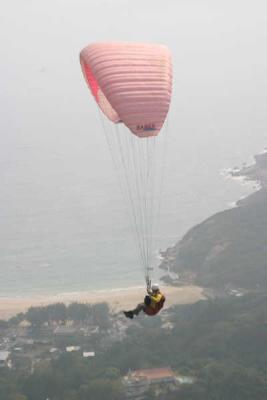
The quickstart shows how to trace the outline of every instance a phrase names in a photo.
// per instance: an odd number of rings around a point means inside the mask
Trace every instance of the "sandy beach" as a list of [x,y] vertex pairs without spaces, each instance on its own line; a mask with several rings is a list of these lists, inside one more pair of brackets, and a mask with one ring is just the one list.
[[[0,298],[0,319],[7,319],[15,315],[20,312],[25,312],[29,307],[36,306],[43,306],[59,302],[65,303],[66,305],[72,302],[78,302],[96,304],[94,303],[106,302],[115,313],[123,309],[128,309],[133,307],[143,299],[145,293],[144,288],[127,288],[125,289],[120,289],[73,293],[66,293],[53,296],[14,297],[4,297]],[[205,298],[202,288],[195,286],[176,287],[168,286],[162,286],[161,289],[166,296],[166,307],[169,307],[175,304],[185,304],[193,303],[201,299]]]

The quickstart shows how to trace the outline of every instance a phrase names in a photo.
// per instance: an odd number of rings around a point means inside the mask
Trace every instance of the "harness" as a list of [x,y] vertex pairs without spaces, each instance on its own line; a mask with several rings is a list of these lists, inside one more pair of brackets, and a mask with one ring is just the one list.
[[151,300],[150,296],[146,296],[144,301],[145,305],[144,312],[146,315],[152,316],[157,314],[163,307],[166,299],[164,295],[162,293],[162,296],[159,302],[155,303],[155,304],[152,308],[151,304]]

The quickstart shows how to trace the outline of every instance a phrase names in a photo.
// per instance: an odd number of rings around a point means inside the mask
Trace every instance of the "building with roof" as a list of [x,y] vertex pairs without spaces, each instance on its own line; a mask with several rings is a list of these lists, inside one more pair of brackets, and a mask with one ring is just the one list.
[[83,353],[83,357],[86,358],[90,358],[95,357],[95,352],[93,351],[88,352],[84,351]]
[[67,346],[66,348],[66,352],[73,352],[80,351],[81,347],[79,346]]
[[11,367],[10,352],[8,351],[0,351],[0,368],[3,367]]
[[123,382],[125,386],[126,394],[127,399],[141,400],[145,398],[145,394],[152,386],[156,391],[157,387],[160,392],[167,390],[173,390],[177,387],[177,382],[175,373],[168,367],[165,368],[143,369],[131,371],[123,378]]
[[79,333],[79,329],[78,331],[77,328],[72,326],[67,326],[63,325],[65,326],[57,326],[54,330],[54,335],[58,336],[67,337],[71,337],[78,333]]
[[132,379],[142,380],[146,380],[152,382],[169,382],[174,381],[175,377],[175,373],[168,367],[166,368],[142,369],[129,372],[128,376]]

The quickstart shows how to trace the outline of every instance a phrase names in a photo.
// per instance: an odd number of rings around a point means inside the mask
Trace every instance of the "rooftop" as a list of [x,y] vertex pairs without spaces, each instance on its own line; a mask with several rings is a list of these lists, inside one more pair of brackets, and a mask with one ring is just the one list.
[[7,360],[10,354],[10,352],[6,351],[0,351],[0,361],[2,361],[2,362]]
[[83,352],[83,356],[84,358],[93,357],[95,356],[95,352]]
[[59,335],[72,335],[76,333],[76,328],[71,326],[57,326],[54,330],[54,334]]
[[79,351],[80,350],[80,346],[67,346],[66,349],[67,352]]
[[174,372],[168,367],[164,368],[146,369],[134,370],[136,371],[130,371],[128,375],[128,378],[132,379],[149,380],[156,380],[168,378],[174,378],[175,376]]

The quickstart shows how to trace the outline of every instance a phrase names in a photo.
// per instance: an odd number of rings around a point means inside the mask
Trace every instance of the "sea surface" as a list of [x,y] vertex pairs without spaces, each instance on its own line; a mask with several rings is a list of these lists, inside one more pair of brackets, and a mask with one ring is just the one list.
[[[139,263],[127,215],[107,145],[101,131],[101,125],[96,123],[97,140],[91,140],[90,135],[82,133],[65,137],[50,135],[18,134],[2,139],[1,153],[0,232],[0,296],[12,296],[47,295],[83,291],[113,289],[144,285],[144,279],[142,269]],[[169,124],[159,232],[154,239],[154,279],[158,279],[159,249],[163,250],[177,242],[190,228],[216,212],[232,206],[234,202],[254,191],[253,183],[241,184],[231,179],[223,171],[252,161],[252,155],[263,149],[265,138],[262,134],[249,138],[236,131],[231,135],[225,135],[215,129],[206,129],[202,126],[190,135],[186,129],[175,122],[175,116],[172,112]]]

